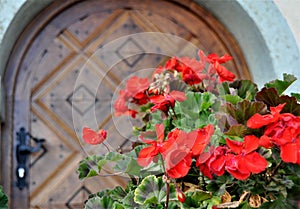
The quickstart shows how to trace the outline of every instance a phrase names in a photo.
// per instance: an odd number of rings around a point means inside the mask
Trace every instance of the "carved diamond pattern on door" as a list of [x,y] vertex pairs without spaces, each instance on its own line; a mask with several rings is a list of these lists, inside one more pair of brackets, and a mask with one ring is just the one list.
[[[66,30],[55,39],[56,44],[59,46],[55,48],[45,49],[42,55],[43,63],[47,57],[47,53],[55,53],[55,49],[64,49],[66,56],[60,55],[59,57],[63,59],[58,65],[49,70],[47,75],[33,87],[32,96],[32,104],[31,108],[33,112],[39,120],[32,124],[33,131],[38,127],[38,131],[42,131],[41,127],[52,127],[52,132],[62,134],[57,137],[52,136],[44,131],[52,140],[47,142],[47,146],[51,146],[52,154],[56,154],[53,158],[54,163],[38,175],[31,178],[30,192],[31,190],[31,204],[36,205],[41,205],[46,202],[50,205],[54,206],[58,200],[51,195],[62,193],[63,194],[65,190],[63,186],[65,181],[70,179],[70,176],[76,169],[78,162],[83,156],[80,152],[80,148],[91,153],[101,154],[99,149],[90,148],[86,145],[79,142],[73,128],[78,130],[83,127],[74,127],[73,120],[74,115],[88,125],[90,117],[96,109],[97,120],[102,121],[101,128],[107,128],[112,134],[112,140],[108,138],[107,142],[112,148],[126,147],[127,139],[132,137],[130,129],[122,124],[117,130],[111,120],[110,122],[111,114],[107,109],[111,104],[113,94],[121,80],[129,74],[134,73],[130,69],[134,68],[138,63],[143,61],[144,55],[142,46],[133,39],[128,38],[115,49],[115,54],[119,57],[118,60],[122,60],[122,71],[118,70],[113,78],[110,73],[105,77],[107,69],[102,70],[104,65],[101,60],[94,61],[93,59],[88,60],[91,49],[97,50],[96,44],[103,44],[108,42],[113,36],[122,35],[120,27],[129,27],[131,31],[135,29],[133,32],[142,32],[141,28],[136,26],[130,15],[130,12],[123,11],[123,13],[114,24],[110,23],[107,25],[113,25],[113,29],[107,28],[112,33],[105,33],[110,39],[105,39],[97,34],[91,33],[95,37],[86,36],[85,39],[78,40],[76,35],[70,31]],[[43,159],[31,168],[31,172],[36,173],[44,166]],[[156,55],[156,56],[150,60],[151,67],[156,66],[164,59]],[[85,73],[83,83],[79,83],[78,87],[74,90],[74,84],[79,81],[75,80],[81,72]],[[137,55],[127,59],[128,50],[137,54]],[[101,87],[94,96],[94,88],[98,86],[101,79]],[[72,146],[66,146],[59,140],[66,137],[65,141]],[[83,44],[93,39],[97,40],[88,46]],[[73,206],[69,205],[77,199],[74,199],[66,204],[70,208]],[[66,133],[61,133],[57,130],[57,126]],[[50,190],[47,189],[50,185],[54,188]],[[60,189],[53,191],[60,184]],[[47,156],[44,160],[49,160],[51,157]],[[79,202],[81,204],[86,194]],[[43,120],[43,124],[37,123]],[[51,122],[56,125],[51,126]],[[47,182],[42,180],[47,178]],[[67,150],[70,149],[69,155]],[[123,133],[119,133],[121,129]],[[85,188],[89,189],[87,185]]]
[[[95,129],[102,128],[108,130],[107,144],[113,149],[126,149],[131,146],[130,142],[134,137],[131,132],[132,126],[135,122],[123,117],[115,118],[111,110],[118,89],[130,75],[149,76],[155,67],[162,65],[169,55],[194,55],[196,51],[176,40],[170,40],[167,35],[162,38],[161,34],[172,34],[196,45],[207,53],[212,51],[221,54],[228,53],[236,56],[237,60],[229,66],[239,77],[250,78],[246,69],[244,74],[238,70],[238,66],[246,67],[233,39],[219,23],[203,9],[191,1],[180,2],[164,0],[147,0],[143,1],[135,0],[126,1],[117,0],[63,1],[58,0],[53,4],[51,16],[45,9],[45,22],[39,22],[39,17],[35,20],[39,25],[38,29],[31,24],[26,31],[36,31],[20,60],[15,61],[21,65],[17,68],[16,86],[14,96],[15,103],[13,115],[21,119],[15,120],[14,124],[22,124],[25,113],[18,116],[23,103],[29,102],[30,118],[28,126],[32,135],[39,138],[46,138],[43,150],[31,156],[31,162],[29,184],[29,197],[30,207],[47,209],[54,208],[82,208],[84,202],[89,194],[114,185],[124,185],[125,179],[119,176],[115,178],[95,177],[82,182],[78,178],[76,171],[79,161],[88,155],[105,153],[106,149],[102,146],[91,146],[83,143],[80,134],[83,126],[90,126]],[[136,39],[131,36],[143,32],[160,33],[157,37],[153,36],[153,41],[147,37]],[[107,49],[106,53],[101,53],[109,43],[114,47]],[[27,96],[22,92],[30,92]],[[108,167],[106,172],[110,172]]]

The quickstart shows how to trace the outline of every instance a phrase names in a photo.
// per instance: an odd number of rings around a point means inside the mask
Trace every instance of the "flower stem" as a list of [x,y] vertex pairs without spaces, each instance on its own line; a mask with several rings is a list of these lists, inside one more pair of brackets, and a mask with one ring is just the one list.
[[167,174],[163,159],[163,157],[160,153],[160,158],[162,162],[162,166],[164,173],[164,175],[166,179],[165,181],[166,185],[166,201],[165,208],[163,209],[168,209],[169,200],[170,192],[170,180],[168,175]]
[[110,152],[110,150],[108,146],[103,142],[102,144],[103,144],[108,152]]
[[171,108],[175,118],[176,120],[177,116],[176,113],[173,107],[171,105]]
[[168,180],[166,183],[166,200],[165,209],[168,209],[169,200],[170,190],[170,184]]
[[278,165],[277,163],[277,165],[273,171],[272,172],[272,176],[274,176],[277,172],[283,163],[282,159]]

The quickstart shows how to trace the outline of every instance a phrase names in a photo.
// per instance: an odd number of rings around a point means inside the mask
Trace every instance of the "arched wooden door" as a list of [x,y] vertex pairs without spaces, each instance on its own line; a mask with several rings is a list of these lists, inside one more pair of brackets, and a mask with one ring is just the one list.
[[[7,93],[6,97],[7,107],[6,122],[4,126],[5,150],[6,156],[3,160],[7,165],[8,171],[2,174],[5,184],[9,181],[10,187],[11,208],[82,208],[82,203],[90,193],[98,191],[102,188],[114,186],[123,182],[122,178],[95,178],[82,182],[78,180],[76,170],[79,161],[88,154],[106,152],[100,147],[92,147],[84,145],[76,133],[80,133],[81,125],[89,125],[95,128],[96,122],[101,127],[109,130],[110,135],[108,142],[113,148],[131,146],[126,138],[131,128],[120,122],[123,132],[116,128],[111,114],[111,102],[115,91],[120,83],[130,75],[143,69],[156,67],[164,62],[168,56],[164,51],[169,48],[170,54],[188,54],[190,49],[184,45],[179,45],[171,39],[159,39],[164,34],[171,34],[193,44],[208,53],[213,52],[220,54],[229,53],[234,57],[234,61],[228,66],[240,78],[251,78],[240,50],[234,39],[224,27],[205,10],[193,1],[149,0],[144,1],[136,0],[125,1],[118,0],[63,1],[57,0],[44,10],[28,26],[16,44],[7,67],[4,80]],[[21,127],[25,127],[33,136],[47,139],[40,151],[30,156],[28,183],[28,187],[21,191],[15,185],[16,179],[15,175],[16,163],[15,151],[17,143],[16,133]],[[157,32],[159,40],[153,43],[147,37],[136,39],[131,35],[144,32]],[[104,53],[96,53],[111,42],[117,43]],[[128,52],[133,52],[133,56],[128,57]]]

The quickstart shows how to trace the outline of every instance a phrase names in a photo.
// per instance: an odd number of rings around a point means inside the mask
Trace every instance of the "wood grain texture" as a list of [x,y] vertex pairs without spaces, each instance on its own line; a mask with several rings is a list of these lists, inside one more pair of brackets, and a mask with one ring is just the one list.
[[[62,1],[57,0],[40,14],[26,29],[16,44],[5,74],[5,82],[7,105],[6,122],[2,130],[5,138],[2,160],[1,179],[10,196],[12,208],[24,208],[24,204],[31,208],[82,208],[83,202],[89,194],[108,187],[126,183],[126,179],[119,177],[112,178],[96,177],[83,182],[79,181],[76,172],[79,161],[89,154],[106,152],[104,148],[98,146],[94,147],[83,144],[81,138],[81,128],[85,125],[94,126],[96,119],[97,128],[106,128],[110,134],[107,142],[112,149],[125,148],[130,147],[131,130],[133,121],[122,118],[115,118],[111,111],[114,94],[127,77],[133,74],[147,75],[150,71],[139,71],[143,69],[149,69],[161,65],[168,57],[160,52],[164,50],[177,51],[174,53],[192,53],[185,45],[179,46],[166,38],[157,45],[153,45],[146,39],[134,40],[128,35],[144,32],[156,32],[175,35],[192,43],[207,53],[215,52],[221,55],[227,53],[234,57],[234,61],[226,65],[240,78],[251,79],[246,63],[237,43],[227,30],[208,12],[192,1],[144,0],[146,1],[132,0],[126,1],[118,0]],[[29,188],[20,192],[13,184],[16,180],[14,175],[16,163],[14,152],[16,144],[15,133],[22,125],[35,136],[47,139],[43,149],[38,153],[32,154],[30,162],[30,169]],[[124,41],[111,50],[110,54],[93,56],[101,47],[118,39]],[[116,58],[122,60],[109,67],[110,62]],[[142,51],[149,48],[155,53],[147,54]],[[136,52],[134,56],[126,57],[128,52]],[[111,172],[109,167],[106,172]]]

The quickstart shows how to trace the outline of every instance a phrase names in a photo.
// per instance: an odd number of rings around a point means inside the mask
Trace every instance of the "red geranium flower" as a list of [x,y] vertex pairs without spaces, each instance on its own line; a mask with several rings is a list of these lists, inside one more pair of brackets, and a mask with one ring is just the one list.
[[182,192],[177,186],[176,188],[176,194],[179,201],[183,203],[184,202],[185,202],[186,197],[184,193],[183,194],[183,190]]
[[182,72],[186,67],[178,58],[174,57],[173,57],[167,61],[165,65],[165,69],[170,70],[175,70],[179,72]]
[[235,74],[234,74],[228,70],[223,66],[218,63],[216,63],[215,66],[217,72],[219,76],[219,80],[220,82],[229,81],[233,81],[235,78]]
[[186,176],[188,172],[190,169],[192,161],[192,156],[189,150],[179,149],[173,149],[169,152],[168,152],[165,158],[166,164],[166,171],[169,177],[172,178],[180,178]]
[[167,137],[168,137],[168,141],[172,141],[172,143],[169,143],[168,149],[165,149],[165,153],[163,153],[163,155],[166,167],[166,171],[169,177],[174,178],[180,178],[185,176],[188,172],[191,166],[192,161],[191,148],[195,142],[195,138],[191,138],[191,133],[187,133],[181,130],[177,129],[173,130],[175,131],[170,132]]
[[281,157],[283,161],[293,163],[298,163],[296,164],[300,165],[300,137],[297,137],[293,142],[285,144],[280,147],[281,151]]
[[102,129],[101,129],[97,132],[87,127],[84,127],[83,130],[83,136],[82,136],[84,141],[89,144],[93,145],[100,144],[106,139],[107,135],[107,131]]
[[256,174],[261,172],[265,170],[267,165],[266,159],[262,157],[259,153],[255,152],[259,145],[259,139],[253,135],[249,135],[244,138],[244,142],[233,141],[226,138],[226,143],[230,150],[233,154],[228,154],[227,157],[225,168],[228,172],[236,178],[240,180],[244,180],[248,178],[252,172]]
[[247,126],[251,128],[259,128],[263,126],[267,126],[264,131],[264,135],[260,137],[260,145],[266,148],[270,148],[275,145],[279,146],[281,151],[280,155],[284,162],[292,163],[296,163],[300,165],[300,117],[289,113],[280,114],[285,104],[281,104],[276,107],[270,107],[271,113],[266,115],[255,114],[247,121]]
[[209,178],[213,179],[213,174],[216,174],[217,176],[221,176],[223,175],[225,171],[226,155],[228,148],[224,146],[220,146],[216,148],[212,147],[211,147],[209,151],[201,154],[200,155],[197,159],[196,164],[199,168],[202,173]]
[[274,144],[280,147],[281,153],[281,157],[284,162],[295,163],[299,164],[300,166],[300,117],[295,116],[289,113],[282,113],[284,114],[280,114],[279,119],[278,121],[266,126],[264,134],[261,138],[268,138],[270,141],[270,143]]
[[202,51],[202,55],[200,52],[198,53],[200,57],[200,61],[199,61],[194,58],[192,59],[188,57],[184,57],[180,59],[181,62],[185,64],[184,65],[191,69],[196,73],[199,73],[203,71],[204,70],[206,61],[205,56]]
[[166,151],[174,142],[175,141],[169,140],[164,141],[164,125],[162,124],[156,124],[156,134],[157,138],[156,140],[144,139],[143,136],[140,136],[140,137],[144,143],[152,145],[147,147],[146,147],[141,150],[140,150],[137,161],[139,165],[143,166],[144,167],[148,166],[151,162],[151,161],[155,160],[155,158],[159,153],[163,155],[165,155]]
[[247,126],[251,128],[259,128],[261,127],[277,121],[279,119],[280,113],[285,105],[286,104],[281,104],[275,107],[270,107],[271,114],[262,115],[258,113],[254,114],[247,122]]
[[230,55],[226,54],[221,57],[220,58],[217,54],[213,53],[211,55],[210,53],[207,57],[208,62],[215,64],[216,63],[222,64],[227,62],[228,61],[232,60],[232,57]]
[[201,82],[201,78],[199,77],[195,71],[188,67],[184,69],[182,73],[182,78],[185,83],[191,85],[199,84]]
[[192,157],[200,155],[203,151],[208,143],[212,134],[214,130],[213,125],[209,125],[201,129],[194,130],[188,133],[178,129],[176,129],[168,135],[168,139],[175,142],[166,150],[166,154],[163,155],[165,160],[167,174],[172,178],[179,178],[183,177],[187,174],[190,169],[192,161]]
[[230,60],[232,60],[232,57],[226,54],[224,56],[220,57],[216,54],[212,53],[214,54],[209,54],[207,57],[207,61],[212,64],[209,68],[210,68],[210,73],[213,73],[212,69],[213,71],[214,69],[217,73],[219,77],[220,82],[229,81],[233,81],[235,77],[235,75],[224,67],[224,66],[220,65]]
[[170,107],[173,108],[174,108],[175,104],[175,101],[179,101],[180,102],[185,100],[186,98],[185,94],[183,92],[177,91],[172,91],[171,93],[167,94],[154,96],[150,97],[150,101],[155,104],[154,105],[151,109],[151,111],[160,110],[167,115],[168,115],[168,111]]
[[214,128],[213,125],[210,124],[205,127],[201,129],[198,129],[194,131],[196,136],[195,135],[196,139],[195,142],[192,148],[192,152],[193,156],[199,156],[204,150],[207,145],[210,141],[211,137],[212,136],[214,132]]
[[129,95],[128,92],[124,90],[120,90],[118,99],[116,100],[114,104],[115,114],[116,116],[125,115],[129,115],[134,118],[136,117],[137,111],[129,109],[128,106]]
[[140,78],[136,76],[134,76],[127,80],[126,84],[126,88],[124,90],[120,90],[119,95],[119,96],[115,102],[114,105],[115,110],[116,110],[115,114],[118,116],[123,115],[129,115],[134,118],[136,117],[137,111],[128,108],[129,103],[134,103],[139,105],[143,105],[149,102],[149,98],[146,92],[148,88],[149,84],[149,80],[146,78]]
[[127,80],[126,85],[126,89],[129,93],[129,95],[133,97],[137,94],[141,92],[143,92],[148,89],[149,85],[149,81],[148,78],[139,78],[138,76],[134,76]]

